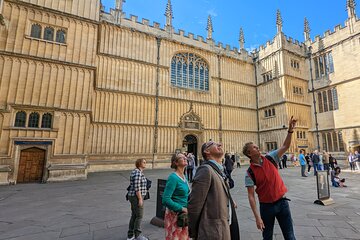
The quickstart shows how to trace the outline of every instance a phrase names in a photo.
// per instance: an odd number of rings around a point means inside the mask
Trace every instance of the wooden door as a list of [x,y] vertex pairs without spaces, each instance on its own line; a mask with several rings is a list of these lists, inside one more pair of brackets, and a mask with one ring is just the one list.
[[17,181],[19,183],[40,182],[41,182],[43,174],[43,170],[45,161],[45,150],[43,150],[36,148],[29,148],[31,149],[26,149],[21,151],[20,157],[18,174]]

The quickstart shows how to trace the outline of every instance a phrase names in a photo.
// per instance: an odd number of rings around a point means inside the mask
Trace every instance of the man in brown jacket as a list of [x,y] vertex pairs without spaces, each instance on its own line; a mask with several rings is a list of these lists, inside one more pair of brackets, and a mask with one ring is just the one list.
[[236,205],[231,198],[226,176],[224,173],[222,163],[221,161],[224,154],[221,144],[213,141],[210,141],[203,144],[201,149],[204,161],[204,164],[199,167],[193,180],[192,189],[189,198],[188,210],[189,218],[189,236],[194,239],[199,240],[236,240],[240,239],[239,228],[235,209]]

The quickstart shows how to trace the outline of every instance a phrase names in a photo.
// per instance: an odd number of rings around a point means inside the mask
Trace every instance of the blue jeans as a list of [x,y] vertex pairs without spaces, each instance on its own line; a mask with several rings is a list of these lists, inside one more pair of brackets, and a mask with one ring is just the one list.
[[275,217],[276,218],[280,226],[283,236],[285,240],[296,240],[294,233],[293,225],[293,221],[292,221],[290,209],[288,201],[286,198],[283,198],[274,203],[260,203],[260,211],[261,217],[266,228],[263,231],[263,240],[273,240],[273,230],[275,221]]
[[316,175],[317,171],[317,170],[321,170],[318,168],[320,167],[318,163],[314,163],[313,165],[314,171],[314,177]]

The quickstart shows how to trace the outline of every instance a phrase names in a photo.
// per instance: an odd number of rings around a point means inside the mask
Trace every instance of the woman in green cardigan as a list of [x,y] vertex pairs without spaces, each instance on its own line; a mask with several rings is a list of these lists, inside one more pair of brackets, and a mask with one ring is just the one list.
[[184,170],[187,165],[187,160],[184,154],[173,154],[171,161],[171,168],[175,169],[175,171],[169,175],[164,192],[163,191],[162,202],[166,207],[166,210],[164,219],[165,227],[165,240],[189,240],[188,231],[188,227],[178,227],[177,223],[178,213],[187,213],[187,208],[189,191],[189,187],[188,182],[184,174]]

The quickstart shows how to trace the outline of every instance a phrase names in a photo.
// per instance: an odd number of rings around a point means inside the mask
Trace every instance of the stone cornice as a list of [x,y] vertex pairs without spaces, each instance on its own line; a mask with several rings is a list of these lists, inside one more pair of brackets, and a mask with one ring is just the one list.
[[81,68],[96,71],[97,68],[95,66],[80,64],[74,63],[58,60],[40,57],[23,54],[14,52],[2,51],[0,51],[0,56],[3,55],[3,56],[14,57],[25,59],[32,60],[40,62],[43,62],[51,64],[62,65],[72,67]]
[[284,104],[288,104],[286,103],[291,104],[299,105],[309,107],[313,106],[310,104],[296,102],[292,101],[285,100],[278,102],[274,103],[264,106],[257,108],[260,110],[268,108],[274,106]]
[[[96,87],[95,90],[97,91],[101,91],[106,92],[123,94],[139,96],[148,97],[154,98],[155,100],[155,95],[142,93],[129,92],[125,91],[118,90],[114,90],[103,88]],[[166,100],[170,100],[186,102],[193,103],[203,104],[217,106],[217,107],[221,104],[217,103],[212,103],[199,101],[187,99],[171,98],[173,97],[161,96],[160,94],[159,99]],[[223,104],[222,104],[220,105],[225,107],[230,107],[239,109],[252,110],[256,111],[256,108],[246,107],[235,106]]]

